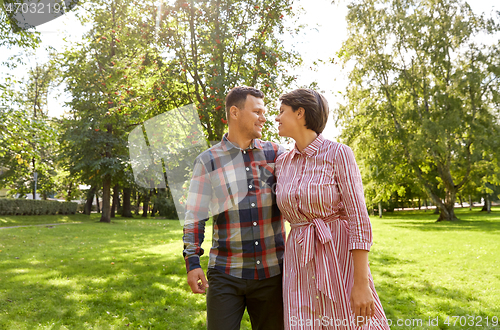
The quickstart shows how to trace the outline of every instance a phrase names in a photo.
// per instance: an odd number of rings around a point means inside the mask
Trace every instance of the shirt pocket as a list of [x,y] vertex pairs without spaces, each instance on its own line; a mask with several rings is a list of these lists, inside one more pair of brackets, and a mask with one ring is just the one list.
[[210,178],[212,185],[212,204],[211,209],[216,213],[221,213],[234,207],[248,194],[248,187],[246,183],[246,172],[243,166],[225,166],[213,171],[210,174]]
[[260,187],[263,188],[272,188],[274,187],[276,183],[275,170],[275,163],[266,163],[259,166],[259,173]]

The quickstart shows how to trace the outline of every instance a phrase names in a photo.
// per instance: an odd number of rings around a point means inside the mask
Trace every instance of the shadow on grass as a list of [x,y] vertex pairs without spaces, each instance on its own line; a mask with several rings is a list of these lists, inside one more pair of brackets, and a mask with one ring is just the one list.
[[[111,224],[87,224],[49,228],[38,227],[10,229],[0,234],[0,240],[3,251],[0,255],[0,309],[7,317],[0,318],[0,329],[32,329],[39,325],[51,325],[73,329],[87,329],[91,325],[95,328],[107,329],[126,326],[165,329],[205,329],[205,296],[192,294],[187,284],[185,267],[182,255],[182,230],[178,221],[138,220],[120,221]],[[206,268],[207,257],[202,257],[202,266]]]
[[[472,315],[480,317],[484,320],[497,316],[500,311],[499,307],[490,306],[479,297],[468,291],[455,288],[438,285],[432,283],[418,275],[406,272],[405,264],[414,264],[418,262],[378,251],[372,251],[370,255],[370,266],[374,279],[375,287],[387,317],[394,328],[401,329],[448,329],[444,324],[447,316],[454,315],[461,316]],[[439,327],[429,325],[429,318],[433,319],[439,316]],[[477,306],[488,307],[479,312]],[[405,322],[415,322],[406,327]],[[417,326],[418,320],[422,320],[422,324]],[[494,329],[494,327],[482,327],[486,329]],[[403,323],[398,326],[398,320]],[[471,306],[467,310],[464,306]],[[451,327],[457,329],[462,328]]]

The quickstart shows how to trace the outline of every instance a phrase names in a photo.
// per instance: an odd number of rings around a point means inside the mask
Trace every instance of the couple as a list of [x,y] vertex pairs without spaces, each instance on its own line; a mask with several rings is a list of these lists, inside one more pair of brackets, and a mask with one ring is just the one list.
[[[345,145],[327,140],[321,134],[326,124],[329,111],[327,101],[321,94],[309,89],[298,89],[281,96],[280,112],[276,120],[279,124],[279,135],[292,138],[296,141],[294,150],[285,153],[283,147],[277,144],[260,140],[265,117],[264,94],[258,89],[243,86],[233,88],[226,97],[226,113],[229,129],[220,142],[197,157],[187,199],[183,241],[188,283],[194,293],[207,293],[207,329],[212,330],[238,330],[246,307],[254,329],[388,329],[386,317],[374,287],[368,263],[368,252],[372,244],[371,227],[364,200],[361,178],[351,149]],[[200,264],[206,221],[213,213],[213,239],[206,278]],[[290,222],[291,230],[286,241],[283,218]]]

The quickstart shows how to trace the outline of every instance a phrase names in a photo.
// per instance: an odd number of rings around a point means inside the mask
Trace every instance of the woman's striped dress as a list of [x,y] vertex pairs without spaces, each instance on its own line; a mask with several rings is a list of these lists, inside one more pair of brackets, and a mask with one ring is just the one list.
[[291,231],[288,235],[285,252],[283,285],[285,320],[285,329],[389,329],[385,315],[370,274],[369,279],[371,289],[374,294],[376,310],[375,316],[362,328],[354,326],[354,319],[350,305],[350,295],[353,283],[353,263],[350,250],[355,249],[370,250],[372,243],[371,227],[364,200],[361,177],[351,149],[345,145],[327,140],[320,134],[310,145],[300,153],[297,148],[280,156],[276,164],[277,187],[276,192],[278,205],[284,217],[291,225]]

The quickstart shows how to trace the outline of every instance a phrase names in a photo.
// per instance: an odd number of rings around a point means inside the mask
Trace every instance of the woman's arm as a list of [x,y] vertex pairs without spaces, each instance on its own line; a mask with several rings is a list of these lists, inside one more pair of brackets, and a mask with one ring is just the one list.
[[354,282],[350,299],[352,311],[355,315],[356,325],[360,326],[368,321],[368,318],[374,316],[375,310],[374,299],[369,284],[368,255],[368,251],[364,250],[352,250],[353,263],[354,269]]
[[352,151],[348,146],[341,145],[338,150],[335,160],[336,164],[336,169],[335,176],[338,183],[343,204],[348,217],[349,227],[349,245],[348,247],[352,254],[353,260],[354,281],[350,299],[352,312],[354,313],[358,326],[364,324],[368,321],[368,317],[374,315],[374,299],[369,284],[368,252],[372,244],[372,235],[371,226],[365,203],[361,175]]

